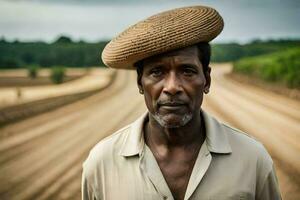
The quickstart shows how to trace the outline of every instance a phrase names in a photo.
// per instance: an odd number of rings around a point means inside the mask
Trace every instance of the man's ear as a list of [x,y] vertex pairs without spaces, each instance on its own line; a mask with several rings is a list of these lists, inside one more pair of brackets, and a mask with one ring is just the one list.
[[142,86],[141,79],[140,75],[137,75],[137,84],[139,91],[140,94],[144,94],[144,91]]
[[134,66],[136,67],[137,77],[137,84],[139,91],[140,94],[144,94],[144,92],[142,84],[143,68],[143,61],[139,61],[135,63]]
[[204,87],[204,93],[207,94],[209,93],[209,91],[211,83],[211,68],[212,67],[208,66],[206,71],[204,73],[206,79],[206,83]]

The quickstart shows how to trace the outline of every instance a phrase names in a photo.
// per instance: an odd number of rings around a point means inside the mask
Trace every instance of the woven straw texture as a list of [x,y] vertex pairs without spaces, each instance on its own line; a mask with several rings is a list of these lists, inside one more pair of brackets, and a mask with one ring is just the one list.
[[203,6],[194,6],[188,7],[179,8],[163,12],[152,16],[130,27],[108,43],[102,53],[102,61],[109,67],[123,69],[134,69],[133,64],[140,60],[148,57],[191,45],[201,42],[208,42],[212,40],[222,31],[224,24],[222,17],[218,13],[217,11],[212,8]]

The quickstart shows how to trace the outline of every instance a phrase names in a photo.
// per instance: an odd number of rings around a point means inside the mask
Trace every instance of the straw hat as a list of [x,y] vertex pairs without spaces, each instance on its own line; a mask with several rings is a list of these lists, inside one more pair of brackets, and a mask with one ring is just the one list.
[[193,6],[174,9],[157,14],[135,24],[127,29],[109,42],[104,49],[102,53],[102,60],[109,67],[121,69],[134,69],[133,64],[148,57],[166,52],[172,50],[192,45],[201,42],[208,42],[212,40],[222,31],[224,24],[223,19],[215,9],[203,6]]

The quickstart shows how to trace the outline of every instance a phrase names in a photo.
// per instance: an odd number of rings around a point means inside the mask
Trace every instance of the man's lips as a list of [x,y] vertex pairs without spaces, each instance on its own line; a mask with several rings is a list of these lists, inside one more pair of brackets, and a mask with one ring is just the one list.
[[158,104],[161,106],[171,106],[169,107],[176,106],[182,106],[186,104],[180,103],[165,103],[163,104]]
[[175,110],[180,109],[185,106],[187,105],[184,103],[175,102],[177,103],[173,102],[171,103],[160,103],[159,106],[160,107],[164,109],[171,110]]

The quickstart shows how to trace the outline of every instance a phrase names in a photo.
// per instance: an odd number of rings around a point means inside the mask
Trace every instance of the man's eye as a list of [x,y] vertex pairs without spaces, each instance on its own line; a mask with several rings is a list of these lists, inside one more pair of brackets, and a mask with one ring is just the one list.
[[196,71],[190,68],[187,68],[183,69],[183,74],[189,76],[193,75],[197,73]]
[[160,76],[161,76],[163,72],[162,71],[161,69],[154,69],[150,71],[150,74],[155,77]]

